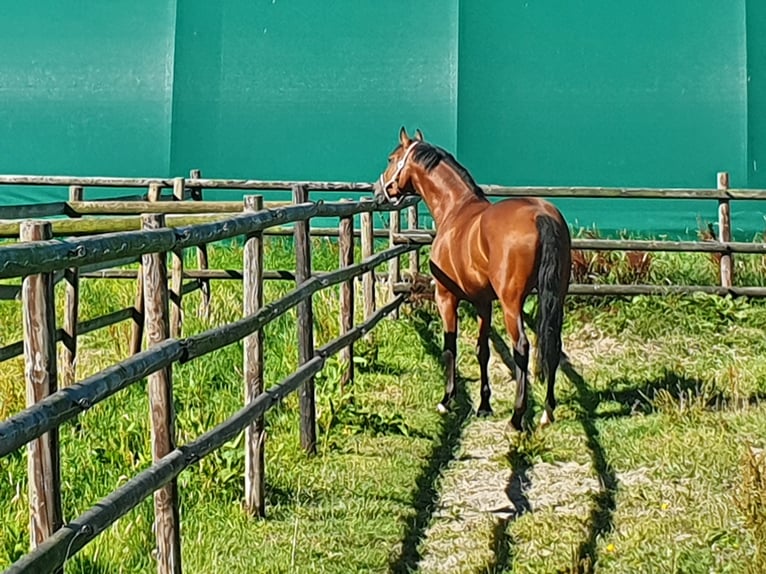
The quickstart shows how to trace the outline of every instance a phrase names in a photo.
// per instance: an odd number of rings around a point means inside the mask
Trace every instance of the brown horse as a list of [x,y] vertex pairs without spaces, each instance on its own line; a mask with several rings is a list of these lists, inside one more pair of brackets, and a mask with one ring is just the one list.
[[430,255],[430,268],[436,280],[435,300],[444,325],[443,357],[446,373],[445,395],[437,408],[445,413],[455,396],[457,317],[459,300],[467,300],[475,306],[479,320],[477,350],[481,373],[481,401],[477,414],[482,417],[491,414],[488,372],[490,324],[493,300],[499,299],[504,313],[505,326],[512,342],[517,387],[514,413],[510,422],[519,430],[527,407],[529,345],[523,325],[523,304],[531,291],[537,287],[539,302],[537,329],[537,357],[538,371],[547,383],[546,407],[540,423],[544,425],[553,422],[555,377],[561,355],[561,335],[564,299],[569,285],[571,260],[569,229],[560,212],[549,202],[535,198],[517,198],[491,203],[464,167],[448,152],[423,140],[422,134],[418,129],[413,140],[402,127],[398,144],[389,157],[389,163],[376,185],[376,193],[396,203],[412,192],[421,196],[431,212],[437,228]]

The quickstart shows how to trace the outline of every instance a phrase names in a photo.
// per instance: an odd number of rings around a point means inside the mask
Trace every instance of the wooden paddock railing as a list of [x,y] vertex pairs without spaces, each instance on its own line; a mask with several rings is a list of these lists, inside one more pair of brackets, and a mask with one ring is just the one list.
[[[400,255],[410,252],[409,272],[414,275],[419,270],[418,247],[431,243],[434,232],[418,228],[418,200],[410,198],[399,209],[370,200],[323,203],[307,202],[311,191],[347,193],[372,191],[371,184],[202,179],[196,170],[186,179],[0,176],[0,185],[69,186],[69,201],[0,208],[0,238],[21,238],[24,242],[0,246],[0,279],[23,277],[22,285],[0,285],[0,299],[21,298],[24,311],[25,339],[0,347],[0,362],[24,353],[31,401],[25,410],[0,423],[0,457],[29,444],[34,550],[10,567],[9,572],[53,572],[103,530],[153,492],[162,491],[155,499],[160,572],[181,571],[174,477],[245,429],[245,506],[253,514],[264,513],[262,415],[288,393],[301,387],[301,444],[310,453],[316,445],[312,379],[330,356],[340,351],[346,368],[343,385],[353,378],[352,345],[387,315],[395,314],[410,286],[401,281]],[[154,464],[73,521],[63,526],[60,508],[57,427],[119,391],[148,376],[150,380]],[[720,286],[571,285],[570,293],[631,295],[697,291],[758,297],[766,296],[764,287],[732,286],[732,253],[766,254],[766,243],[731,242],[730,200],[766,200],[763,190],[728,190],[728,175],[719,173],[716,189],[520,188],[485,186],[485,193],[497,197],[526,196],[584,198],[707,199],[719,202],[719,235],[714,242],[574,239],[573,248],[587,250],[681,251],[721,253]],[[173,434],[172,367],[245,339],[245,407],[228,420],[186,445],[176,447]],[[243,280],[244,318],[183,339],[181,320],[183,295],[201,288],[200,315],[210,311],[210,280]],[[262,327],[295,306],[300,306],[298,331],[301,367],[280,384],[264,392]],[[75,363],[78,336],[132,318],[132,357],[76,383]],[[78,315],[80,279],[97,277],[137,281],[136,305],[79,323]],[[316,350],[311,332],[311,294],[341,283],[341,336]],[[293,236],[297,255],[296,270],[263,270],[263,236]],[[236,237],[246,237],[242,270],[208,269],[207,244]],[[311,273],[309,234],[340,239],[340,269],[326,273]],[[292,191],[292,201],[264,203],[258,196],[247,196],[243,203],[207,201],[202,197],[219,189]],[[263,304],[263,280],[292,280],[296,287],[280,300]],[[376,308],[375,267],[388,261],[389,303]],[[64,324],[58,329],[52,309],[52,286],[62,280],[66,283]],[[363,277],[364,323],[353,327],[354,292],[351,281]],[[85,200],[85,191],[94,186],[137,191],[107,200]],[[307,222],[314,217],[336,217],[341,221],[337,228],[311,228]],[[372,215],[380,210],[390,212],[389,229],[374,229]],[[184,269],[183,250],[196,249],[198,269]],[[375,254],[375,238],[388,238],[388,250]],[[361,239],[362,262],[354,263],[354,238]],[[61,340],[64,352],[59,370],[54,347]],[[66,217],[32,224],[28,218]],[[140,270],[114,269],[138,261]],[[145,326],[149,348],[140,350]],[[170,272],[166,266],[165,253],[173,254]],[[355,230],[352,218],[358,214],[362,225]]]
[[[158,178],[89,178],[26,176],[0,176],[0,185],[70,186],[73,191],[87,187],[102,187],[136,189],[148,187],[149,192],[107,201],[84,201],[82,194],[70,193],[70,201],[3,208],[5,222],[0,222],[0,237],[18,237],[19,223],[6,220],[45,215],[66,215],[80,219],[59,220],[53,223],[53,235],[75,236],[113,231],[139,229],[140,223],[137,214],[151,212],[166,213],[168,226],[181,226],[218,220],[243,209],[239,202],[203,201],[202,194],[221,189],[272,191],[287,190],[296,185],[325,193],[371,192],[372,186],[368,183],[264,181],[256,180],[222,180],[201,178],[198,170],[194,170],[189,178],[162,179]],[[600,295],[655,294],[698,291],[721,294],[765,296],[766,290],[756,287],[733,287],[732,254],[737,253],[766,253],[766,243],[732,242],[730,202],[736,200],[766,200],[766,190],[730,189],[728,173],[722,172],[717,175],[715,188],[699,189],[606,188],[602,187],[508,187],[493,185],[482,186],[489,197],[516,197],[523,196],[557,198],[668,199],[713,200],[718,202],[718,236],[716,241],[639,241],[592,239],[574,239],[572,248],[584,250],[615,250],[704,252],[720,254],[720,286],[590,285],[571,285],[572,294]],[[428,245],[434,235],[417,231],[417,214],[411,211],[407,219],[410,223],[406,232],[400,233],[398,215],[392,215],[388,230],[372,229],[373,237],[387,237],[392,244]],[[180,200],[190,197],[196,201],[157,204],[154,200],[163,199],[162,190],[174,190],[171,199]],[[315,229],[311,230],[312,235],[338,237],[337,229]],[[264,233],[291,236],[292,230],[275,226]],[[218,273],[214,279],[239,278],[235,273]],[[408,285],[395,282],[394,290],[407,292]],[[0,297],[13,296],[13,290],[0,288]],[[90,215],[110,215],[109,220],[86,217]],[[197,279],[209,289],[209,277]],[[359,232],[363,241],[367,232],[364,226]],[[103,272],[100,277],[110,277],[112,272]],[[128,276],[115,273],[115,278]],[[391,277],[399,274],[394,268]]]
[[[141,213],[164,213],[168,228],[219,222],[244,209],[243,203],[204,201],[203,191],[209,195],[221,189],[253,191],[280,190],[284,192],[298,186],[307,190],[328,193],[368,193],[373,189],[370,183],[265,181],[202,179],[199,170],[192,170],[190,178],[102,178],[23,176],[0,176],[0,185],[35,186],[69,186],[69,201],[13,206],[0,208],[0,238],[18,238],[22,217],[69,216],[51,221],[52,235],[70,237],[141,229]],[[722,295],[766,296],[764,287],[733,285],[732,253],[765,254],[766,243],[731,242],[730,200],[766,200],[766,191],[728,188],[728,174],[719,172],[715,189],[683,189],[484,186],[485,193],[494,197],[536,196],[540,197],[648,199],[706,199],[718,202],[719,233],[716,241],[651,241],[588,239],[574,238],[573,248],[582,250],[661,251],[701,252],[720,254],[720,285],[624,285],[572,284],[569,293],[581,295],[627,295],[701,292]],[[77,329],[88,331],[128,319],[133,319],[132,350],[140,351],[144,325],[141,274],[135,270],[115,269],[117,262],[59,272],[53,281],[66,280],[68,297],[76,304],[80,278],[138,279],[135,306],[78,325],[69,305],[64,326],[57,334],[65,343],[65,353],[73,358]],[[361,215],[361,229],[352,230],[361,239],[363,253],[370,255],[375,238],[388,238],[390,245],[411,244],[422,246],[432,242],[433,232],[418,229],[418,204],[408,208],[407,229],[402,232],[398,212],[393,212],[387,229],[374,229],[370,213]],[[210,310],[210,280],[243,280],[242,270],[233,269],[209,270],[206,243],[198,246],[198,270],[183,270],[179,280],[188,280],[176,299],[195,289],[202,291],[199,313],[205,316]],[[85,190],[97,187],[128,190],[136,192],[108,200],[85,201]],[[410,283],[401,281],[398,260],[391,264],[387,277],[391,294],[410,292]],[[365,306],[368,314],[374,307],[373,273],[364,276]],[[0,361],[19,355],[22,349],[22,341],[0,346]],[[270,270],[264,273],[265,280],[295,280],[294,270]],[[13,285],[0,285],[0,299],[20,298],[21,288]],[[263,230],[264,235],[293,236],[293,229],[277,225]],[[311,236],[338,237],[338,229],[311,227]],[[415,250],[410,254],[409,273],[413,275],[419,270],[419,252]],[[283,201],[264,204],[273,208],[289,205]],[[71,381],[70,368],[64,368],[65,380]]]
[[[10,566],[7,572],[58,572],[66,560],[149,495],[155,492],[155,517],[159,572],[181,572],[176,475],[245,430],[246,441],[245,502],[249,512],[264,515],[262,415],[293,390],[300,389],[301,444],[308,453],[316,452],[316,426],[313,380],[328,358],[342,351],[346,366],[345,384],[352,380],[352,344],[400,306],[405,297],[395,295],[385,305],[366,314],[363,323],[353,326],[353,279],[371,276],[377,266],[416,250],[417,246],[395,245],[377,254],[366,248],[362,261],[354,263],[353,216],[411,208],[418,203],[415,197],[395,208],[372,199],[326,203],[307,202],[307,189],[295,185],[293,205],[264,209],[260,196],[246,196],[242,214],[229,214],[225,220],[168,228],[163,213],[142,213],[142,230],[52,241],[52,224],[46,221],[26,221],[21,224],[22,242],[0,246],[0,279],[23,277],[21,291],[24,330],[23,350],[28,390],[28,407],[0,424],[0,457],[28,445],[32,551]],[[134,477],[77,518],[64,525],[61,509],[58,427],[117,392],[147,377],[151,416],[153,465]],[[129,261],[141,260],[142,308],[146,326],[148,348],[84,380],[58,388],[59,376],[55,350],[57,341],[76,337],[77,291],[67,289],[66,302],[76,312],[66,315],[64,330],[57,330],[53,291],[55,280],[63,273],[67,281],[97,267]],[[197,358],[244,339],[244,380],[246,403],[235,415],[186,445],[175,445],[171,366]],[[181,293],[198,285],[183,286],[183,250],[237,237],[245,237],[243,260],[244,318],[183,339],[180,328]],[[299,369],[279,384],[267,390],[263,389],[263,327],[297,305],[298,312]],[[263,302],[263,236],[271,227],[292,223],[296,252],[295,288],[276,301]],[[308,222],[315,217],[337,217],[342,248],[340,267],[334,271],[312,273]],[[341,284],[341,336],[320,347],[314,347],[311,297],[315,292]],[[136,310],[129,309],[79,325],[79,334]],[[172,254],[170,269],[165,255]]]

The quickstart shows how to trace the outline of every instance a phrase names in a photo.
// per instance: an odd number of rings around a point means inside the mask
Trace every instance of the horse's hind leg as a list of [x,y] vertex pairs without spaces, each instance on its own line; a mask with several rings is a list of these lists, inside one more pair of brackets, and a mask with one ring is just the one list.
[[501,299],[504,312],[504,318],[507,332],[513,344],[513,353],[517,385],[514,412],[511,422],[515,430],[521,430],[523,418],[527,409],[528,397],[528,375],[529,343],[524,330],[522,310],[522,302],[518,297],[514,297],[509,300]]
[[491,312],[492,308],[490,303],[490,305],[477,306],[477,311],[479,318],[479,332],[477,344],[477,355],[480,368],[481,378],[481,400],[480,405],[477,411],[477,416],[481,417],[492,415],[492,410],[490,404],[491,391],[488,374],[488,364],[490,356],[489,343],[489,336],[491,321]]
[[436,303],[443,322],[444,332],[444,344],[442,358],[445,370],[445,393],[443,398],[437,406],[439,412],[444,413],[448,412],[450,404],[454,400],[456,393],[457,317],[457,308],[458,302],[456,297],[437,283],[435,298]]

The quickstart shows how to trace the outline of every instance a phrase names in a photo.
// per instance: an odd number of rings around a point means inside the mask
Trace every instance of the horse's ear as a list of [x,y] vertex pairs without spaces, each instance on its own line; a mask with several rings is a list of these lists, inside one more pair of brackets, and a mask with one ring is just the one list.
[[414,139],[420,142],[424,141],[424,137],[422,132],[419,128],[415,130]]
[[410,139],[408,135],[404,126],[402,126],[399,133],[400,143],[402,146],[406,146],[410,143]]

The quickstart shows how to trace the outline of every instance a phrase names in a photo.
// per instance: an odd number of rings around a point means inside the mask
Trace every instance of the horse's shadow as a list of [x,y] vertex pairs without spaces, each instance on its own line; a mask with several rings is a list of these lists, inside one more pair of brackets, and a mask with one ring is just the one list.
[[[612,529],[617,485],[616,474],[608,464],[594,421],[597,407],[604,398],[598,393],[594,393],[563,352],[560,369],[572,382],[576,390],[576,400],[583,412],[581,421],[594,468],[597,472],[602,489],[595,497],[588,536],[579,546],[576,557],[577,571],[582,572],[591,572],[595,566],[597,539]],[[512,515],[514,519],[533,510],[526,493],[532,483],[527,473],[532,464],[523,453],[512,447],[508,454],[512,469],[511,477],[505,491],[515,510]],[[497,353],[513,375],[514,371],[513,356],[502,335],[493,328],[490,334],[490,338]],[[534,432],[532,417],[535,410],[534,393],[529,393],[529,404],[524,420],[524,432],[529,433]],[[509,550],[498,555],[492,571],[502,571],[509,566],[512,557]],[[510,549],[510,542],[503,544],[502,540],[511,541],[506,527],[498,534],[501,538],[494,541],[495,547]],[[525,313],[523,319],[528,329],[536,335],[536,323],[534,315]]]

